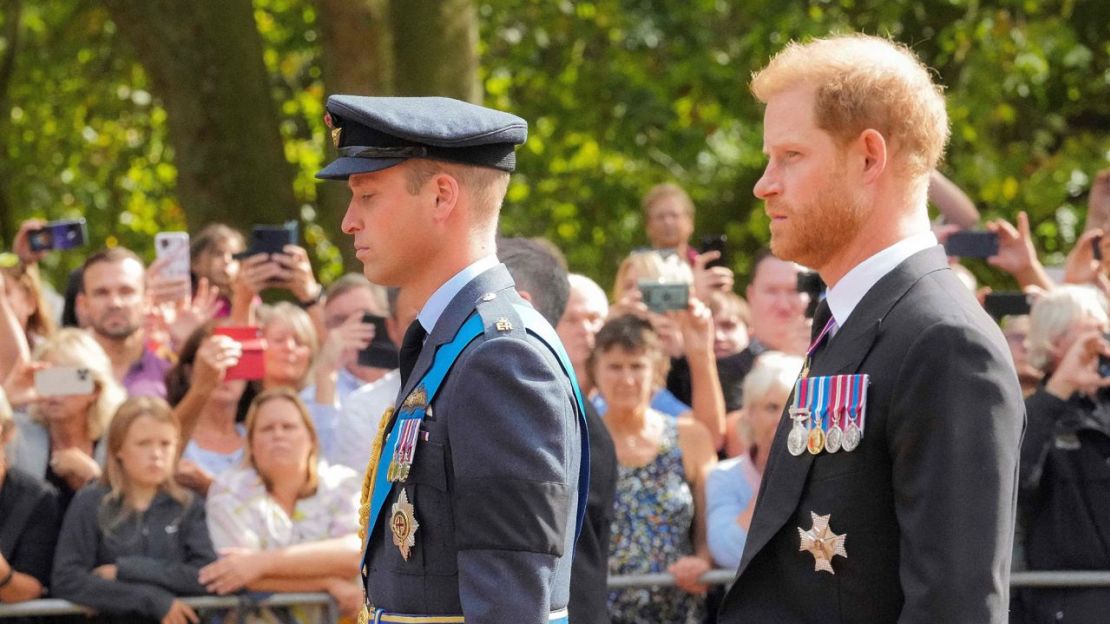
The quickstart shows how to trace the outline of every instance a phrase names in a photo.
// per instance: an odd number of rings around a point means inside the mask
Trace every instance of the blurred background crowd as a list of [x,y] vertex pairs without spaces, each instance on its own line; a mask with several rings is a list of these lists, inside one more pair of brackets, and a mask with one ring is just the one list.
[[[160,621],[189,621],[195,614],[179,597],[245,591],[328,591],[348,615],[359,608],[357,516],[361,478],[379,420],[399,392],[396,345],[418,311],[403,294],[350,273],[322,285],[291,224],[255,227],[248,236],[224,224],[210,224],[194,235],[160,232],[145,249],[90,247],[82,222],[23,221],[11,249],[0,256],[0,548],[0,599],[7,602],[59,596],[106,614],[139,614]],[[751,259],[752,272],[737,277],[717,236],[697,236],[694,203],[679,185],[664,182],[646,191],[642,203],[644,245],[618,261],[612,285],[569,271],[561,250],[546,239],[501,238],[498,251],[526,298],[557,325],[597,423],[594,479],[592,529],[607,556],[591,588],[601,596],[607,575],[671,573],[676,587],[612,590],[596,618],[618,622],[711,622],[716,591],[698,581],[711,568],[735,568],[742,552],[767,454],[811,338],[811,310],[824,292],[818,275],[763,251]],[[1015,566],[1033,569],[1110,569],[1102,528],[1110,521],[1105,489],[1110,443],[1110,325],[1107,306],[1110,287],[1110,170],[1095,173],[1085,230],[1060,267],[1043,266],[1024,212],[1015,221],[981,220],[969,198],[938,173],[933,179],[934,231],[951,255],[951,266],[1003,327],[1027,399],[1028,427],[1022,449],[1021,492]],[[1015,591],[1015,621],[1079,594],[1097,604],[1108,599],[1105,590]],[[982,262],[1018,282],[1021,291],[998,293],[980,285],[960,261]],[[63,285],[44,281],[38,263],[51,254],[80,255],[84,260]]]

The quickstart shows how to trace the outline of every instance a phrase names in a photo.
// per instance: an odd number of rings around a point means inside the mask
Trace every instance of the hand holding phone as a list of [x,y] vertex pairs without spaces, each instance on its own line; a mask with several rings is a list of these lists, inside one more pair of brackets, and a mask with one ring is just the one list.
[[699,252],[703,254],[714,250],[720,254],[717,258],[706,263],[706,268],[723,267],[728,267],[728,260],[726,256],[727,248],[727,236],[723,234],[718,235],[706,236],[702,238]]
[[399,356],[397,348],[390,339],[387,333],[385,324],[386,318],[367,313],[363,315],[362,323],[374,325],[374,337],[366,348],[359,351],[357,362],[359,366],[372,367],[391,370],[399,367]]
[[233,340],[241,345],[242,352],[236,363],[225,370],[224,381],[240,379],[249,380],[261,380],[265,375],[264,351],[265,347],[265,341],[262,337],[261,329],[256,326],[224,326],[215,328],[213,332],[213,336],[225,336]]
[[31,252],[40,252],[44,251],[73,249],[86,245],[88,236],[85,218],[64,220],[48,222],[43,227],[27,231],[27,237]]

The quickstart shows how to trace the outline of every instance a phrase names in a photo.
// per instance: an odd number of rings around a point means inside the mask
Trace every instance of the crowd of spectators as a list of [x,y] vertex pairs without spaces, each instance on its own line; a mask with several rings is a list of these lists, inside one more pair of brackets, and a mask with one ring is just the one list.
[[[420,304],[353,273],[321,286],[304,249],[290,244],[279,253],[251,253],[242,234],[226,225],[210,224],[191,238],[188,278],[168,272],[172,256],[144,264],[146,250],[94,249],[58,295],[43,279],[28,239],[42,221],[24,222],[0,265],[0,602],[13,602],[48,596],[68,599],[103,615],[183,624],[198,617],[181,598],[209,593],[327,591],[348,616],[360,608],[358,506],[361,479],[380,419],[400,391],[396,364],[368,365],[361,355],[384,335],[397,345]],[[602,435],[616,466],[589,500],[604,509],[598,521],[611,575],[670,572],[677,583],[673,588],[631,588],[608,592],[607,619],[616,622],[713,622],[712,590],[698,580],[707,570],[738,565],[767,457],[812,334],[807,312],[820,294],[806,269],[762,251],[749,259],[750,273],[738,277],[720,261],[721,250],[694,246],[694,203],[678,185],[662,184],[646,192],[642,210],[648,248],[633,251],[620,263],[610,289],[573,272],[552,299],[537,267],[526,267],[530,242],[507,238],[499,253],[515,274],[521,294],[554,320]],[[1016,280],[1031,309],[998,316],[1027,398],[1028,426],[1023,445],[1015,568],[1110,570],[1110,490],[1110,320],[1110,236],[1110,170],[1095,177],[1086,226],[1059,271],[1042,266],[1025,216],[983,223],[969,198],[937,172],[929,196],[940,212],[934,232],[941,242],[957,230],[982,229],[997,234],[999,251],[986,262]],[[1110,589],[1015,591],[1013,621],[1048,622],[1064,607],[1097,615],[1110,605]],[[684,298],[674,309],[662,309],[649,293],[653,285],[683,285]],[[43,381],[50,371],[79,370],[82,383],[59,388]],[[320,615],[296,608],[273,616],[313,621]]]

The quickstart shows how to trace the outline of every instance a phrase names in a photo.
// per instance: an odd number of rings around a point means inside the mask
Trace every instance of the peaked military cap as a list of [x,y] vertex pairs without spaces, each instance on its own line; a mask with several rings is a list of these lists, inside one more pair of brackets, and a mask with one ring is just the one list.
[[425,158],[488,167],[511,172],[515,167],[515,146],[524,142],[527,136],[527,121],[514,115],[445,97],[377,97],[334,95],[327,99],[325,120],[340,156],[315,175],[321,179],[344,180],[351,175],[378,171],[398,164],[409,158]]

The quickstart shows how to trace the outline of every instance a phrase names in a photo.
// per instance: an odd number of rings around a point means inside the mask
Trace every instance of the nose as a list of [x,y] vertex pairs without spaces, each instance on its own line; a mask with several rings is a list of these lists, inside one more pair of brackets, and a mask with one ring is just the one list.
[[771,165],[769,163],[763,174],[756,183],[753,189],[753,193],[758,199],[765,200],[781,192],[781,187],[774,175]]
[[341,231],[346,234],[352,235],[361,230],[353,214],[352,206],[354,202],[353,196],[345,212],[341,225]]

